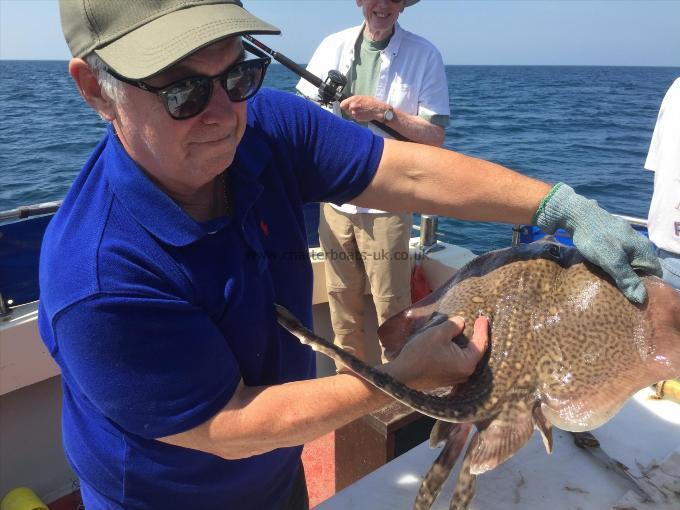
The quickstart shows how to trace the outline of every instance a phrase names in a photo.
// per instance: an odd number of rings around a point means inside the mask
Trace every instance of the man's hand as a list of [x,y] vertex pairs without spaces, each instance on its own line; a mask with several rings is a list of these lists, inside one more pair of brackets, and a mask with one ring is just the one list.
[[560,227],[571,233],[574,244],[589,261],[599,266],[615,280],[616,284],[629,300],[638,303],[643,303],[647,295],[644,285],[633,269],[637,269],[660,277],[663,273],[660,264],[649,241],[634,231],[626,221],[613,216],[598,206],[596,202],[577,194],[567,185],[560,183],[554,187],[541,204],[535,216],[535,224],[551,235]]
[[387,372],[396,379],[415,389],[432,389],[457,384],[465,381],[474,371],[488,345],[489,331],[488,318],[481,316],[475,322],[473,335],[468,345],[462,349],[452,340],[464,330],[464,320],[460,317],[455,317],[435,326],[428,328],[409,341],[394,360],[384,366]]
[[359,122],[368,122],[373,121],[384,122],[384,112],[391,106],[373,97],[358,95],[349,97],[340,103],[341,109],[355,120]]

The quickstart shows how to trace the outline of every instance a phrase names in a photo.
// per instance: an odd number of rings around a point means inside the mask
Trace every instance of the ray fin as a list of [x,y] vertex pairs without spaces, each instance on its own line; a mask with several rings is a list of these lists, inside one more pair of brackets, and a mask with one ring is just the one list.
[[477,476],[471,472],[471,462],[472,452],[477,448],[479,439],[479,431],[473,435],[467,450],[460,470],[458,474],[454,491],[449,508],[451,510],[468,510],[471,502],[474,497],[476,488],[476,480]]
[[412,335],[424,325],[425,325],[436,309],[437,303],[443,293],[441,288],[427,296],[410,307],[396,314],[383,323],[378,329],[377,333],[385,355],[388,360],[392,360],[396,357]]
[[529,405],[523,401],[510,401],[504,403],[499,414],[495,418],[476,424],[479,430],[477,443],[470,453],[470,469],[472,474],[478,475],[495,468],[516,453],[532,437],[534,426],[534,419]]
[[438,421],[435,425],[438,429],[438,435],[443,435],[446,430],[448,434],[448,438],[442,437],[442,440],[446,441],[444,447],[429,469],[422,482],[415,500],[413,510],[429,510],[440,492],[443,485],[446,481],[460,454],[464,447],[472,427],[471,424],[455,424]]
[[537,402],[532,411],[535,427],[537,428],[541,435],[545,449],[548,454],[552,454],[553,446],[552,426],[551,424],[542,413],[540,405]]
[[434,448],[447,441],[454,425],[453,423],[440,420],[437,420],[434,425],[431,431],[429,438],[429,447]]

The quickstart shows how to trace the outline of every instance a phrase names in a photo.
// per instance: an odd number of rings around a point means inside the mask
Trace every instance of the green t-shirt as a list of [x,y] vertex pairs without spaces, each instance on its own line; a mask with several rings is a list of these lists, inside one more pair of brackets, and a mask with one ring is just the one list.
[[384,40],[380,41],[372,41],[364,37],[362,33],[358,38],[355,47],[355,58],[349,73],[347,87],[351,95],[363,95],[374,96],[380,68],[380,60],[381,52],[388,46],[391,36]]
[[[347,77],[347,83],[343,92],[353,95],[358,95],[375,96],[375,92],[380,70],[380,59],[381,53],[388,45],[391,39],[391,36],[381,41],[372,41],[364,37],[363,31],[359,36],[355,45],[354,53],[355,57]],[[449,115],[432,115],[420,113],[419,116],[431,123],[444,128],[448,127],[449,119]],[[353,120],[343,112],[343,118],[349,120]],[[366,126],[369,123],[361,122],[359,124]]]
[[[355,57],[347,77],[347,84],[344,90],[351,95],[359,95],[374,96],[380,69],[380,61],[381,51],[388,46],[391,36],[381,41],[372,41],[364,37],[362,32],[356,41],[354,53]],[[343,112],[343,118],[350,120],[352,119]],[[361,122],[360,124],[366,126],[367,122]]]

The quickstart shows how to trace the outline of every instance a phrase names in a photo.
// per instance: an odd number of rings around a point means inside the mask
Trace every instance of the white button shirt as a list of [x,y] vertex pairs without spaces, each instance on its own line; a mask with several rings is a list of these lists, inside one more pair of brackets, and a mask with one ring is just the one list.
[[[388,45],[381,53],[379,74],[376,86],[375,97],[408,114],[428,116],[439,115],[450,115],[448,87],[442,56],[437,48],[424,38],[402,29],[398,23]],[[356,42],[364,28],[364,24],[329,35],[321,43],[311,58],[307,67],[308,71],[324,80],[329,70],[335,69],[347,76],[355,57],[354,52]],[[302,78],[297,85],[297,90],[304,96],[316,102],[319,98],[318,89]],[[365,212],[382,213],[378,210],[358,207],[350,204],[344,204],[338,209],[350,213]],[[369,122],[369,129],[385,137],[391,137]],[[331,106],[334,114],[341,116],[340,104],[336,102]]]

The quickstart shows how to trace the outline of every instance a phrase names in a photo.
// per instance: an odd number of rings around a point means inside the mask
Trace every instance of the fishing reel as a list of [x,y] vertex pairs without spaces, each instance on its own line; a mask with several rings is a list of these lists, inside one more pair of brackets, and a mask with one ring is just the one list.
[[343,74],[336,70],[330,70],[324,82],[320,85],[318,90],[321,104],[327,105],[341,98],[343,90],[347,83],[347,79]]

